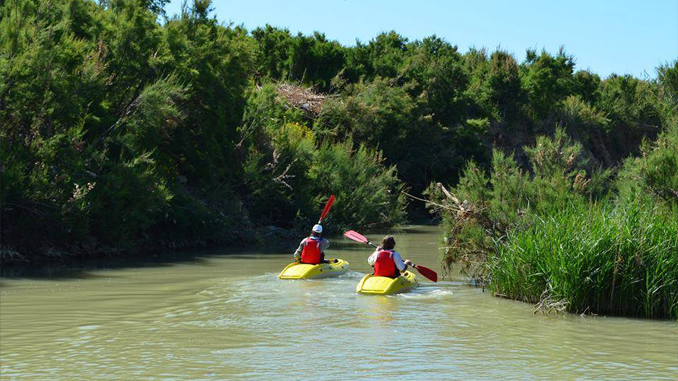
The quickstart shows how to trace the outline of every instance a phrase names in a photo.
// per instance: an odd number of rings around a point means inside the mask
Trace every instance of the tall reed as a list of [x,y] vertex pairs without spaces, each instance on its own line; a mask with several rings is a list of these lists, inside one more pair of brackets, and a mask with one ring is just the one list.
[[678,319],[678,220],[667,211],[642,202],[614,205],[609,201],[601,204],[573,203],[567,208],[539,220],[530,229],[510,231],[504,244],[498,245],[496,254],[490,260],[491,277],[490,288],[497,295],[547,306],[558,304],[571,312],[580,313],[586,312],[619,315]]

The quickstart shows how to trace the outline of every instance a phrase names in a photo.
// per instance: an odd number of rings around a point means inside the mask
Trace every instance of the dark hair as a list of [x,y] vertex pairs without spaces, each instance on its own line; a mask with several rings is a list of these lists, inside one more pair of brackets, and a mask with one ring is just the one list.
[[394,248],[396,243],[394,237],[392,236],[385,236],[382,240],[381,245],[382,249],[389,250],[395,249]]

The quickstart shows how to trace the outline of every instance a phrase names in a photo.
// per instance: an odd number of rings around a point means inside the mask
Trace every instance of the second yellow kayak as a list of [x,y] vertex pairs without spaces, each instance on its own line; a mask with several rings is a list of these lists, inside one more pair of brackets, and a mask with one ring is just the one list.
[[369,274],[362,278],[356,289],[356,292],[366,294],[370,294],[387,295],[405,292],[407,292],[417,287],[419,283],[415,274],[409,271],[407,271],[396,278],[376,276]]
[[315,279],[338,276],[347,272],[349,268],[349,262],[342,259],[329,259],[330,263],[322,263],[314,265],[310,264],[304,264],[296,262],[290,264],[286,266],[279,276],[280,279]]

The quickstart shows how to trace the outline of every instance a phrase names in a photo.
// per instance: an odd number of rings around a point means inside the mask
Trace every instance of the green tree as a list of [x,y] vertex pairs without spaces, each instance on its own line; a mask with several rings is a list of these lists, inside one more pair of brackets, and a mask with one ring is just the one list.
[[536,118],[544,118],[552,111],[557,104],[568,96],[574,91],[575,85],[573,73],[575,63],[573,57],[566,54],[562,48],[555,57],[544,51],[539,55],[532,51],[528,51],[526,60],[522,67],[521,74],[524,91],[525,89],[530,105]]
[[289,61],[291,47],[293,38],[287,29],[281,29],[273,27],[267,24],[265,27],[258,27],[251,32],[252,36],[256,42],[255,58],[256,70],[256,74],[258,78],[270,78],[278,80],[283,79],[288,79]]
[[290,49],[289,68],[290,75],[292,79],[315,85],[322,91],[330,91],[331,80],[341,71],[344,66],[345,59],[344,54],[344,48],[335,41],[328,41],[323,33],[315,32],[312,37],[307,37],[300,34],[292,40]]
[[483,51],[473,51],[466,54],[465,59],[473,74],[469,90],[469,95],[482,110],[479,117],[490,117],[496,120],[513,120],[518,117],[524,97],[521,87],[521,82],[518,65],[513,56],[504,51],[495,51],[488,60]]
[[363,78],[370,80],[376,77],[393,78],[397,78],[401,72],[408,53],[407,39],[394,31],[386,33],[382,33],[377,36],[367,44],[362,43],[358,41],[355,47],[347,52],[347,65],[346,76],[351,82],[356,82]]
[[410,44],[411,54],[405,66],[404,73],[406,80],[415,83],[411,91],[414,96],[422,95],[426,100],[426,109],[424,113],[431,115],[434,121],[446,126],[452,126],[464,122],[468,101],[465,93],[469,80],[467,73],[464,69],[461,55],[457,51],[456,47],[435,36],[432,36]]
[[583,71],[577,71],[574,77],[574,93],[578,95],[586,102],[590,104],[595,104],[600,98],[600,89],[601,79],[597,74],[581,70]]

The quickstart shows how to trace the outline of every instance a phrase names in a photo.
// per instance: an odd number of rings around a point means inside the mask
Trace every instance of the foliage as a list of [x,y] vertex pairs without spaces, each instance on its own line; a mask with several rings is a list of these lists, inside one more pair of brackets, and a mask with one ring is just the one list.
[[641,126],[644,124],[655,125],[660,125],[659,114],[655,102],[650,95],[653,90],[654,85],[632,77],[628,75],[622,76],[613,75],[601,83],[601,96],[598,103],[601,110],[607,113],[612,121],[621,124],[628,126]]
[[162,28],[157,22],[157,2],[113,2],[105,8],[83,0],[54,2],[7,2],[4,7],[13,15],[0,21],[2,32],[16,35],[3,48],[0,60],[1,79],[2,159],[6,166],[2,172],[3,245],[33,254],[58,255],[53,253],[89,254],[104,251],[139,251],[151,246],[153,250],[234,240],[247,231],[233,232],[233,227],[242,220],[237,202],[223,200],[233,196],[227,184],[216,184],[237,172],[233,164],[232,143],[244,100],[244,89],[249,63],[240,34],[220,27],[205,15],[206,9],[198,4]]
[[267,25],[251,31],[255,42],[257,77],[261,79],[271,78],[277,80],[298,81],[316,86],[323,91],[328,91],[331,87],[331,80],[343,69],[345,62],[345,48],[336,42],[327,40],[324,34],[316,32],[311,36],[305,36],[301,33],[293,37],[287,29],[279,29]]
[[[529,158],[530,174],[519,169],[512,157],[495,151],[489,176],[471,161],[455,189],[449,192],[440,184],[429,188],[430,204],[444,219],[446,232],[444,260],[447,266],[460,262],[464,272],[499,296],[535,303],[543,310],[565,310],[577,313],[600,313],[633,316],[678,318],[678,264],[675,253],[678,248],[677,189],[678,139],[675,129],[669,129],[654,143],[644,143],[642,157],[628,159],[615,182],[620,196],[613,198],[605,192],[610,171],[594,172],[590,177],[582,168],[582,145],[572,142],[560,128],[553,138],[539,136],[535,146],[523,148]],[[573,97],[570,101],[576,105],[583,102]]]
[[660,135],[654,143],[644,142],[641,150],[642,156],[635,158],[630,158],[625,162],[616,182],[616,186],[620,193],[620,198],[625,202],[631,202],[637,199],[649,199],[658,203],[664,204],[668,207],[678,207],[678,149],[678,124]]
[[523,148],[528,155],[531,173],[526,172],[519,167],[512,156],[508,156],[498,150],[494,150],[489,176],[473,162],[469,162],[457,186],[449,192],[441,185],[435,185],[429,188],[430,206],[442,215],[447,233],[445,252],[446,265],[450,266],[456,262],[462,262],[466,273],[480,281],[488,275],[485,263],[495,251],[495,241],[502,239],[508,231],[528,226],[537,218],[563,208],[575,201],[582,201],[589,192],[590,181],[581,167],[584,163],[581,156],[582,145],[574,142],[559,128],[553,138],[542,136],[538,137],[535,146]]
[[303,114],[297,111],[288,109],[273,85],[267,85],[252,94],[246,111],[248,152],[244,168],[246,192],[245,201],[253,218],[267,218],[279,225],[287,221],[292,224],[308,226],[317,216],[318,207],[324,203],[329,194],[336,194],[337,203],[328,221],[331,231],[338,232],[340,227],[358,226],[365,228],[391,226],[404,221],[404,197],[401,193],[403,186],[396,176],[395,168],[385,167],[380,153],[360,145],[354,151],[351,139],[341,143],[319,142],[315,132],[305,126]]
[[665,119],[665,124],[677,123],[675,122],[678,117],[678,58],[671,63],[667,63],[657,68],[657,74],[659,85],[659,94],[660,104],[663,109],[663,116]]
[[382,33],[377,36],[367,44],[362,43],[358,41],[355,48],[347,51],[347,69],[346,76],[353,82],[357,82],[362,79],[371,80],[377,77],[390,78],[396,78],[400,73],[405,61],[408,50],[407,39],[394,31],[386,33]]
[[575,313],[592,312],[619,315],[678,319],[678,259],[675,254],[678,249],[678,220],[646,203],[634,202],[613,207],[608,205],[577,203],[538,220],[529,229],[509,231],[505,244],[499,246],[497,255],[491,258],[489,265],[492,276],[490,288],[497,295],[539,304],[543,309],[562,308]]
[[596,74],[585,70],[581,71],[577,71],[574,76],[573,91],[577,95],[585,102],[589,104],[595,104],[600,98],[600,88],[601,78]]
[[377,77],[369,84],[362,82],[347,86],[344,95],[328,101],[315,123],[314,129],[318,134],[342,141],[350,137],[357,143],[381,149],[388,165],[396,165],[400,177],[416,191],[422,191],[429,182],[437,178],[451,178],[455,176],[461,164],[466,158],[473,157],[484,160],[484,150],[480,137],[485,132],[486,124],[473,121],[451,127],[445,127],[426,114],[425,102],[411,95],[412,86],[395,86],[391,80]]
[[[400,224],[405,221],[405,196],[402,192],[404,186],[397,177],[395,167],[383,167],[383,159],[380,153],[361,145],[354,150],[351,140],[338,144],[325,143],[320,147],[310,173],[310,177],[317,188],[315,193],[319,195],[335,194],[337,199],[328,222],[335,232],[351,227],[369,229],[384,228]],[[321,197],[315,205],[320,205]]]
[[560,108],[560,113],[563,121],[566,126],[574,126],[588,128],[598,128],[606,132],[611,120],[607,118],[605,113],[597,109],[589,103],[588,103],[578,96],[571,95],[564,99]]
[[499,50],[492,53],[488,60],[485,51],[477,51],[471,50],[465,57],[472,73],[472,77],[468,91],[469,95],[482,110],[479,116],[490,117],[496,120],[508,119],[513,120],[519,116],[525,95],[521,87],[518,64],[512,55],[504,51]]
[[410,93],[424,98],[422,113],[443,126],[452,126],[460,124],[465,121],[467,106],[469,102],[464,90],[468,85],[469,77],[463,66],[462,55],[458,53],[457,47],[435,36],[431,36],[412,43],[412,53],[404,65],[403,76],[406,82],[410,84],[408,88]]
[[537,118],[544,118],[551,112],[554,106],[573,92],[575,79],[573,75],[574,63],[573,57],[566,54],[562,48],[555,57],[544,51],[538,56],[535,51],[528,51],[526,63],[522,72],[522,82],[533,110],[534,114]]

